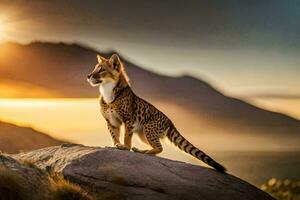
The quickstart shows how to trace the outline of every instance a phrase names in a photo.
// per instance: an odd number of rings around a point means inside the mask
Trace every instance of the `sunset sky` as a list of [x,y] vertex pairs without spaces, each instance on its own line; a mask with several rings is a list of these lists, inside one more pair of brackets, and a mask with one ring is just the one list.
[[[221,1],[191,1],[187,4],[182,1],[175,4],[173,0],[159,1],[144,1],[140,0],[120,1],[76,1],[71,0],[59,1],[42,1],[0,0],[0,38],[2,42],[7,40],[27,43],[36,40],[73,42],[81,43],[102,51],[110,49],[115,49],[132,61],[146,68],[163,73],[174,74],[188,73],[212,83],[218,88],[228,94],[249,99],[271,108],[275,105],[275,109],[284,102],[292,102],[299,107],[300,85],[300,2],[296,0],[255,0],[239,1],[235,0]],[[282,110],[289,111],[292,104],[284,105],[287,109]]]

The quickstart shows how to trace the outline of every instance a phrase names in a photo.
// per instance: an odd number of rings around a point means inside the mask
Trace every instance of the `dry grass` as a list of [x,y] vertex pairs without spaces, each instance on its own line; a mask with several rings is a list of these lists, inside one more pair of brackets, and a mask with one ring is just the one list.
[[54,199],[59,200],[93,200],[94,198],[92,197],[78,185],[75,184],[63,178],[63,176],[57,174],[53,174],[49,177],[50,179],[50,181],[53,192]]
[[14,171],[8,168],[1,166],[0,169],[0,200],[29,200],[30,198],[28,195],[28,194],[25,187],[22,183],[21,177]]
[[[31,200],[38,196],[46,200],[95,200],[95,198],[82,188],[78,185],[67,180],[61,175],[56,173],[50,172],[43,170],[36,165],[33,161],[29,160],[23,160],[19,163],[40,173],[41,177],[44,177],[47,184],[49,184],[48,190],[51,196],[45,195],[42,191],[38,193],[32,193],[25,184],[30,184],[25,181],[17,172],[12,170],[9,168],[1,166],[0,169],[0,200]],[[106,200],[116,200],[120,199],[120,195],[115,192],[111,192],[107,191],[98,196],[97,199]],[[117,177],[112,181],[117,184],[122,184],[124,179]]]
[[31,200],[36,196],[45,197],[44,200],[94,200],[94,198],[92,197],[78,185],[75,184],[63,178],[63,176],[53,173],[49,174],[38,167],[33,161],[29,160],[23,160],[19,162],[25,166],[34,169],[40,173],[43,173],[47,182],[49,183],[49,190],[51,194],[51,197],[47,196],[47,197],[43,194],[34,194],[26,188],[24,181],[18,173],[14,171],[9,168],[1,166],[0,169],[0,200]]
[[28,167],[33,168],[38,168],[35,163],[31,160],[21,160],[20,163]]
[[26,160],[28,159],[19,161],[20,163],[30,168],[36,169],[37,170],[42,173],[44,173],[44,171],[35,164],[34,161],[30,160]]
[[294,181],[287,179],[283,180],[279,180],[277,179],[273,178],[271,179],[261,186],[261,189],[266,192],[273,196],[275,198],[279,200],[300,200],[300,181]]

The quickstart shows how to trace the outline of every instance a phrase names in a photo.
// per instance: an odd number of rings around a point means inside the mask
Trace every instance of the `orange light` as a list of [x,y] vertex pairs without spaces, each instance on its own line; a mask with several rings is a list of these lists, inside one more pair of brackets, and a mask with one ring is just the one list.
[[4,42],[10,39],[11,33],[14,32],[15,22],[11,16],[7,13],[0,13],[0,42]]
[[0,41],[4,40],[5,36],[5,25],[3,22],[2,23],[0,19]]

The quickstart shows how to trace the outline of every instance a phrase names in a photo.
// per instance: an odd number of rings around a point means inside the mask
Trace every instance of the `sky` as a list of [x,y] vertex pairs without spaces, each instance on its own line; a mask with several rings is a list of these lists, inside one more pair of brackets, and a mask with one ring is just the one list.
[[286,97],[299,99],[300,92],[299,88],[300,84],[300,0],[246,0],[242,1],[234,0],[219,1],[213,0],[202,1],[198,0],[182,1],[167,0],[161,1],[150,1],[138,0],[118,1],[114,0],[100,1],[57,0],[47,1],[41,0],[21,1],[0,0],[0,39],[26,43],[36,40],[75,42],[87,45],[100,51],[114,49],[130,60],[148,69],[162,73],[174,75],[189,74],[211,82],[225,93],[241,97],[282,98]]

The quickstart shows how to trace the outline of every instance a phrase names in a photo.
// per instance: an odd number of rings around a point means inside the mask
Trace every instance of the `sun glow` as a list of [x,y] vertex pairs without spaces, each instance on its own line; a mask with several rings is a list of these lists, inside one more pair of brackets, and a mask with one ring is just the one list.
[[8,22],[7,24],[7,22],[3,16],[0,16],[0,42],[4,41],[8,39],[8,35],[9,27],[10,26]]
[[0,41],[4,40],[5,36],[5,26],[3,22],[2,23],[0,19]]
[[[0,43],[3,42],[7,42],[5,41],[11,40],[17,36],[21,29],[19,29],[20,26],[21,28],[21,24],[20,22],[24,23],[24,19],[20,20],[20,19],[18,20],[16,16],[17,16],[17,13],[16,13],[11,10],[1,10],[0,17]],[[18,29],[16,28],[17,26],[19,28]]]

